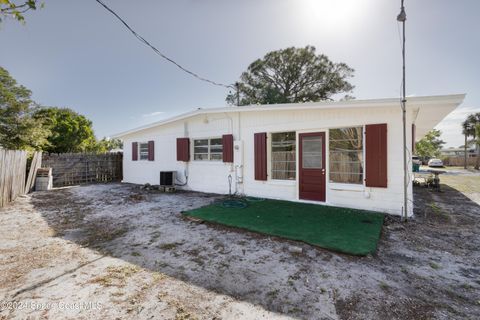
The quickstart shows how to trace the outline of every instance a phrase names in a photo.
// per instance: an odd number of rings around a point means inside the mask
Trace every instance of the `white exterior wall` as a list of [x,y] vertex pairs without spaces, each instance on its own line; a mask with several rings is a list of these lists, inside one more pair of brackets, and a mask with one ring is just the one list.
[[[374,108],[365,109],[322,110],[270,112],[242,113],[242,135],[245,145],[245,194],[250,195],[290,200],[298,200],[298,160],[297,164],[297,181],[284,181],[278,180],[258,181],[254,180],[253,133],[258,132],[268,132],[297,131],[297,143],[299,133],[324,131],[326,135],[326,204],[331,205],[385,212],[393,214],[401,214],[403,203],[403,173],[402,150],[402,132],[400,108],[396,109]],[[388,181],[388,188],[373,188],[362,185],[329,183],[329,158],[328,129],[345,127],[360,126],[379,123],[387,123],[387,143],[388,153],[387,157]],[[411,146],[411,130],[407,130],[407,145]],[[409,199],[412,199],[412,184],[408,187]],[[413,214],[413,209],[410,205],[409,214]],[[298,152],[299,148],[297,148],[297,160],[299,159]],[[411,123],[406,128],[411,127]]]
[[[233,164],[211,161],[193,161],[193,139],[202,138],[220,137],[224,134],[232,133],[235,140],[243,140],[243,183],[238,185],[238,191],[244,195],[298,201],[298,146],[297,150],[297,181],[274,180],[258,181],[254,180],[254,132],[273,132],[296,131],[297,135],[304,132],[326,132],[326,203],[323,204],[378,211],[398,215],[402,213],[403,197],[402,127],[400,108],[349,108],[337,109],[260,111],[225,113],[214,113],[199,115],[137,132],[124,136],[124,182],[141,184],[146,183],[159,184],[159,171],[177,170],[178,180],[184,181],[184,170],[188,171],[189,179],[186,189],[207,192],[227,194],[229,189],[228,176],[233,175],[232,193],[235,189],[235,170]],[[361,185],[329,183],[328,148],[328,129],[379,123],[387,123],[388,147],[388,188],[372,188]],[[150,140],[155,141],[155,161],[132,161],[131,151],[131,142],[146,142]],[[176,141],[177,137],[189,137],[191,141],[191,161],[187,164],[176,161]],[[407,128],[407,147],[411,147],[411,122],[409,113]],[[408,211],[412,215],[412,183],[408,188],[410,203]],[[271,139],[267,139],[269,145]],[[270,155],[268,161],[270,167]]]
[[[188,176],[188,185],[184,189],[223,194],[228,193],[228,175],[233,173],[233,165],[217,161],[193,161],[193,139],[215,137],[220,137],[224,134],[232,133],[232,122],[224,115],[210,115],[209,122],[205,124],[205,117],[197,116],[184,121],[180,121],[146,130],[124,138],[123,181],[130,183],[159,185],[160,171],[177,171],[177,179],[181,182],[185,181],[184,171]],[[132,161],[132,142],[146,142],[154,140],[154,161],[142,160]],[[187,163],[176,161],[176,140],[180,137],[189,137],[191,141],[191,161]]]

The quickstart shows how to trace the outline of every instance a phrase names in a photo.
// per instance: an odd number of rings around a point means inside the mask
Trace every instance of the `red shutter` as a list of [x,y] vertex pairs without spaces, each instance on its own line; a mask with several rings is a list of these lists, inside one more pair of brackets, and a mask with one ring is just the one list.
[[177,161],[182,161],[187,162],[190,160],[190,156],[189,152],[190,146],[189,142],[190,142],[189,138],[177,138]]
[[263,181],[267,180],[267,145],[266,141],[267,137],[266,133],[254,133],[254,152],[255,180],[263,180]]
[[154,141],[148,141],[148,160],[150,161],[154,161]]
[[412,147],[411,152],[413,156],[415,153],[415,147],[416,131],[416,125],[414,124],[412,124]]
[[371,187],[387,187],[387,124],[375,124],[366,126],[366,141],[365,146],[366,150],[366,186]]
[[222,135],[223,155],[223,162],[228,162],[232,163],[234,160],[233,140],[233,136],[232,134]]
[[132,161],[137,161],[138,159],[138,143],[136,142],[132,142]]

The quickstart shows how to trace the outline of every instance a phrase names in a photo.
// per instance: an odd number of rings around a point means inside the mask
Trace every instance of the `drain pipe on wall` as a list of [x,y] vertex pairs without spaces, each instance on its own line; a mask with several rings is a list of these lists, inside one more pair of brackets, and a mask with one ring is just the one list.
[[[175,178],[175,185],[183,187],[188,185],[189,167],[189,162],[185,162],[184,165],[184,170],[183,170],[185,181],[183,182],[179,181],[176,176]],[[185,121],[184,124],[184,137],[189,137],[188,122],[189,121]]]
[[243,168],[244,160],[244,156],[242,138],[241,133],[241,112],[237,112],[237,140],[240,144],[238,145],[242,150],[238,153],[242,158],[238,160],[234,159],[235,179],[235,194],[239,194],[243,196],[244,192],[243,186],[241,189],[239,193],[240,185],[243,184],[244,178]]

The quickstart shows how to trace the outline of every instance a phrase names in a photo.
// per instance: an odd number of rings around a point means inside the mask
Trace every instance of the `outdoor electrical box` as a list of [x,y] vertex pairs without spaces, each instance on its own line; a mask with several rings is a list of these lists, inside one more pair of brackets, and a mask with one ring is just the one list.
[[243,141],[241,140],[236,140],[238,141],[234,141],[234,165],[238,167],[241,166],[243,166]]
[[243,151],[244,153],[243,146],[243,141],[241,140],[236,140],[238,141],[234,141],[234,162],[235,180],[237,184],[242,184],[243,182],[243,160],[244,156]]

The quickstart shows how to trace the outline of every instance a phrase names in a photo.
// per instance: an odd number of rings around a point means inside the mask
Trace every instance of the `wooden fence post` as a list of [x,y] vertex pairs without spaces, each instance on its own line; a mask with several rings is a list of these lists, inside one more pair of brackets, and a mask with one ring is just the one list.
[[0,149],[0,207],[3,207],[25,193],[25,181],[27,157],[27,152],[19,150],[10,150]]

